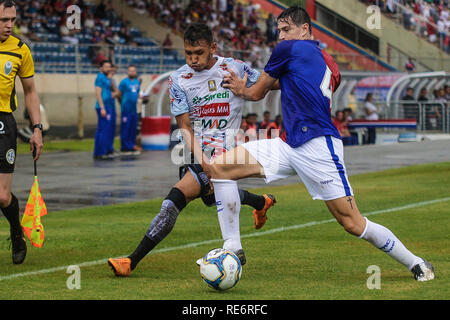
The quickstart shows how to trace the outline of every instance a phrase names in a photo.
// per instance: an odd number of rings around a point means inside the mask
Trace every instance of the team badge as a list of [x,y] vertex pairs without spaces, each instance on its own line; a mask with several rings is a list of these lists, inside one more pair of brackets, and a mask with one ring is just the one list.
[[208,83],[209,90],[210,92],[218,90],[217,89],[217,88],[215,80],[209,80]]
[[12,62],[11,61],[7,61],[5,64],[4,68],[4,72],[7,76],[11,73],[13,66]]
[[6,155],[6,159],[8,163],[12,165],[13,163],[14,165],[15,159],[15,153],[14,149],[11,149],[7,151]]

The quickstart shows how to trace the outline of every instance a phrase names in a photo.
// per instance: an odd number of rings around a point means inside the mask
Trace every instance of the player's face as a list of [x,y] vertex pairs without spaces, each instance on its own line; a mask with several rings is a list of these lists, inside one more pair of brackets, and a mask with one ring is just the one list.
[[101,68],[101,72],[105,74],[107,74],[111,72],[112,71],[112,67],[110,63],[105,63]]
[[129,67],[127,73],[129,78],[131,79],[135,79],[137,76],[137,71],[135,67]]
[[309,27],[306,23],[300,26],[298,26],[294,23],[293,23],[291,19],[287,19],[289,20],[279,20],[278,23],[279,41],[288,40],[306,40],[311,38],[311,35],[309,33]]
[[214,60],[215,60],[213,56],[216,51],[217,46],[215,42],[209,44],[205,41],[202,40],[195,43],[192,43],[185,41],[184,45],[185,47],[185,54],[186,62],[194,71],[199,72],[211,68],[214,64]]
[[16,20],[16,8],[14,7],[5,8],[4,5],[0,5],[0,40],[3,41],[7,39],[11,34]]

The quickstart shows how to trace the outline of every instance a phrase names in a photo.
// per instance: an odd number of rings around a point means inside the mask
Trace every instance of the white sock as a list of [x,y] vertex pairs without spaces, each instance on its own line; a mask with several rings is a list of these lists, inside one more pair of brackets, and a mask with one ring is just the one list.
[[241,205],[237,182],[232,180],[228,180],[210,179],[214,186],[214,190],[216,201],[219,222],[224,242],[223,248],[235,252],[242,249],[239,226],[240,226],[240,209]]
[[392,232],[388,229],[381,225],[374,223],[366,218],[366,226],[364,232],[358,237],[366,240],[379,249],[386,253],[393,258],[405,266],[410,270],[417,264],[423,262],[423,259],[412,254]]

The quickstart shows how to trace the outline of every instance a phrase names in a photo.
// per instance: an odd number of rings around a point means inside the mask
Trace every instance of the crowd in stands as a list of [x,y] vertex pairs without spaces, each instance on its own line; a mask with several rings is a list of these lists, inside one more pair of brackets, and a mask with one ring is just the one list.
[[154,18],[157,22],[170,28],[173,32],[181,35],[189,24],[196,22],[205,22],[212,29],[218,45],[218,55],[231,56],[231,49],[233,52],[233,56],[250,63],[255,67],[260,68],[264,67],[266,60],[275,46],[277,38],[276,18],[271,15],[264,21],[266,32],[262,31],[258,23],[263,21],[258,12],[258,5],[249,4],[245,5],[234,0],[221,0],[213,1],[193,0],[189,1],[175,0],[127,0],[128,4],[134,8],[136,12]]
[[[264,139],[269,139],[273,138],[277,136],[281,136],[284,132],[284,129],[282,125],[282,116],[278,115],[272,120],[270,111],[265,111],[263,114],[263,121],[259,122],[258,119],[258,115],[255,113],[249,113],[245,116],[243,116],[240,128],[244,134],[244,136],[238,135],[237,140],[243,142],[248,142],[249,140]],[[274,137],[271,135],[275,135]]]
[[[81,43],[98,45],[91,49],[89,55],[93,63],[97,64],[102,61],[110,58],[113,53],[112,47],[115,45],[136,45],[131,22],[125,19],[124,15],[116,12],[112,6],[110,1],[102,0],[96,5],[89,4],[83,0],[36,0],[32,1],[16,0],[17,6],[17,22],[14,31],[14,33],[26,41],[39,42],[39,41],[58,42],[76,44]],[[68,28],[67,19],[71,16],[67,12],[67,8],[73,5],[80,7],[81,19],[81,25],[79,30]]]
[[441,49],[450,54],[450,17],[449,0],[359,0],[369,5],[378,5],[389,17],[399,18],[404,27],[408,30],[414,31],[420,36],[426,38],[431,42],[437,44]]

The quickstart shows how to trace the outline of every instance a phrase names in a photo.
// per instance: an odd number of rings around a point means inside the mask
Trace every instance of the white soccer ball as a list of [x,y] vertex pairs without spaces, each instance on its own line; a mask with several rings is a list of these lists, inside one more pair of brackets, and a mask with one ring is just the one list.
[[202,278],[206,284],[217,290],[226,290],[235,286],[241,277],[242,271],[242,267],[239,258],[232,252],[221,248],[220,248],[209,251],[201,260],[200,265],[200,271]]

